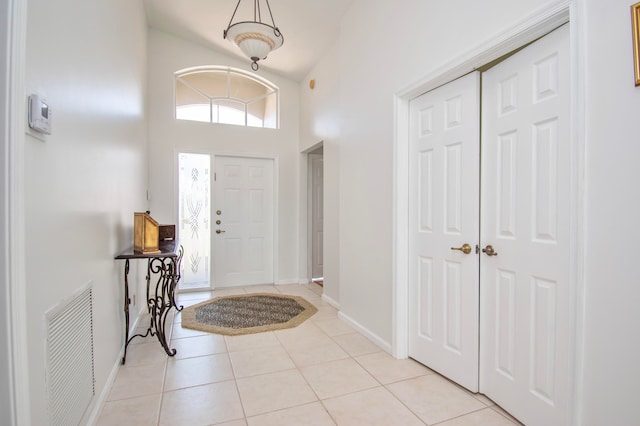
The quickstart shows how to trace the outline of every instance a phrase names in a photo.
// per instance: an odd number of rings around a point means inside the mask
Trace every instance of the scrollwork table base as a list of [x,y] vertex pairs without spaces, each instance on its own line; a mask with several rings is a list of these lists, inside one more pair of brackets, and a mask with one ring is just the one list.
[[[177,240],[160,242],[159,253],[144,253],[136,252],[131,247],[114,258],[120,260],[125,260],[124,271],[124,303],[125,325],[125,337],[124,354],[122,360],[122,364],[126,363],[127,347],[133,338],[138,337],[156,336],[168,356],[176,355],[176,349],[171,349],[167,341],[166,330],[166,319],[172,307],[181,312],[183,307],[176,304],[175,291],[180,278],[180,265],[183,253],[183,249]],[[147,307],[150,317],[149,326],[145,334],[137,334],[129,336],[130,319],[129,312],[130,299],[128,278],[130,262],[133,259],[147,259],[146,292]]]

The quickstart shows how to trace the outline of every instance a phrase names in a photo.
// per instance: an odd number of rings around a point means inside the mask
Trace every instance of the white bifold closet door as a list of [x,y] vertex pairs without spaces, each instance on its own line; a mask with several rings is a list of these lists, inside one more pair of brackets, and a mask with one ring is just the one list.
[[484,73],[483,81],[481,242],[494,246],[497,256],[481,255],[481,345],[480,390],[527,425],[567,425],[571,372],[569,344],[572,337],[570,326],[571,202],[573,198],[571,180],[570,109],[570,77],[569,24],[544,37]]
[[478,391],[478,313],[479,309],[478,258],[474,250],[478,239],[479,185],[479,72],[474,72],[412,100],[410,104],[410,208],[409,319],[409,355],[415,359],[473,391]]
[[409,355],[468,389],[485,394],[527,425],[560,425],[568,423],[571,371],[570,289],[572,206],[575,195],[571,183],[569,26],[565,25],[482,73],[474,72],[410,101],[409,220]]

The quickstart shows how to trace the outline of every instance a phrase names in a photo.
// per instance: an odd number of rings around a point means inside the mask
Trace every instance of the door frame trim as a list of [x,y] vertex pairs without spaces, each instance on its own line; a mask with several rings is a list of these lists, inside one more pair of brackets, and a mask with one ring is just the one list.
[[26,278],[26,227],[24,218],[25,202],[25,173],[24,166],[26,126],[23,113],[26,107],[26,77],[27,2],[8,0],[5,7],[9,24],[5,31],[7,43],[2,50],[6,53],[5,74],[2,79],[2,83],[8,91],[5,105],[11,106],[6,111],[6,128],[2,135],[2,148],[7,156],[5,179],[2,183],[0,207],[5,215],[2,225],[8,238],[2,243],[1,255],[7,264],[2,278],[7,281],[4,294],[6,311],[5,315],[9,344],[7,349],[9,374],[9,403],[11,408],[8,414],[11,424],[31,424],[31,403],[28,361],[28,350]]
[[580,420],[579,398],[582,381],[580,372],[583,367],[583,357],[577,349],[583,344],[584,278],[584,182],[585,152],[584,72],[585,55],[583,51],[575,48],[584,46],[583,11],[578,0],[564,0],[555,4],[544,7],[495,37],[485,42],[395,93],[394,106],[393,244],[392,325],[392,352],[394,357],[401,359],[408,358],[409,248],[409,202],[409,101],[414,98],[475,70],[541,37],[567,22],[571,22],[570,41],[572,47],[571,68],[571,142],[572,180],[575,191],[572,195],[571,240],[572,257],[570,285],[571,314],[571,339],[569,356],[576,368],[571,373],[572,387],[570,391],[569,421],[574,424]]
[[309,198],[311,190],[309,160],[309,154],[319,149],[324,147],[324,140],[320,140],[300,152],[299,163],[299,182],[300,180],[299,191],[300,200],[299,203],[300,210],[299,219],[299,234],[298,238],[299,246],[302,250],[299,255],[298,260],[298,275],[296,283],[301,284],[305,284],[311,282],[311,229],[311,210]]

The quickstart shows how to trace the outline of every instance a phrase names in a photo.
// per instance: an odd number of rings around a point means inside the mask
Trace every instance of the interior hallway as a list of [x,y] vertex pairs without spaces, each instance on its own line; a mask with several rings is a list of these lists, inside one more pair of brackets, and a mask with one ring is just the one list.
[[179,294],[178,303],[187,307],[215,296],[241,293],[272,292],[302,296],[318,308],[318,313],[297,328],[242,336],[222,336],[181,328],[179,313],[173,319],[171,347],[178,349],[175,358],[168,358],[155,338],[135,338],[129,347],[126,366],[121,366],[98,421],[98,425],[234,425],[385,425],[513,425],[518,423],[483,395],[475,395],[452,383],[413,360],[396,360],[340,319],[335,309],[321,299],[322,288],[315,284],[300,285],[259,286],[204,292]]

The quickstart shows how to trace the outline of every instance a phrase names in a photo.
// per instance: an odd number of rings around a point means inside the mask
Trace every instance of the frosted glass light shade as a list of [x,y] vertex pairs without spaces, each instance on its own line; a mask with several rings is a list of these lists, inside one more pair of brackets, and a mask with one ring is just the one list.
[[251,60],[255,62],[261,59],[265,59],[270,52],[277,49],[283,45],[283,36],[278,30],[271,26],[258,22],[240,22],[230,26],[227,30],[225,36],[229,41],[237,45]]

